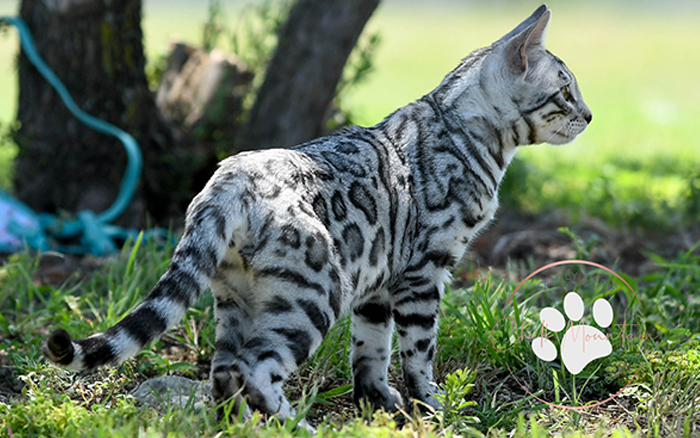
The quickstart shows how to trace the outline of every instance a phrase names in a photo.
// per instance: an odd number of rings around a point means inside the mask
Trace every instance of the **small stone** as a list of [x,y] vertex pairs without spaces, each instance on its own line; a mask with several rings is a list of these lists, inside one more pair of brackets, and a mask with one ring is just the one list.
[[162,376],[156,378],[150,379],[142,383],[131,395],[140,402],[155,408],[167,409],[172,407],[177,409],[192,408],[198,410],[205,409],[210,398],[211,388],[210,384],[178,376]]

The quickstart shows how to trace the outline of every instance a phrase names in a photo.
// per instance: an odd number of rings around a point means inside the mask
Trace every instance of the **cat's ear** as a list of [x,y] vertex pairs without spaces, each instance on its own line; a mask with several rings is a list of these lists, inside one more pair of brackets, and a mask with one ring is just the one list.
[[551,16],[551,12],[544,3],[529,17],[525,20],[512,31],[498,41],[505,44],[503,55],[506,64],[512,73],[518,75],[526,72],[529,64],[534,62],[545,53],[544,43],[546,32]]

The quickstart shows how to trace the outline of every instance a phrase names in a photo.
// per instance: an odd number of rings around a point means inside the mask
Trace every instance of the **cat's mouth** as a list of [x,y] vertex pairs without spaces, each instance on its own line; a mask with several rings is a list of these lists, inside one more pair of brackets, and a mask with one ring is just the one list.
[[575,138],[586,130],[590,122],[590,118],[587,120],[580,116],[576,116],[560,126],[560,127],[553,132],[545,142],[554,145],[563,145],[572,142]]
[[577,117],[567,123],[567,129],[572,133],[574,138],[584,132],[590,123],[586,121],[581,117]]

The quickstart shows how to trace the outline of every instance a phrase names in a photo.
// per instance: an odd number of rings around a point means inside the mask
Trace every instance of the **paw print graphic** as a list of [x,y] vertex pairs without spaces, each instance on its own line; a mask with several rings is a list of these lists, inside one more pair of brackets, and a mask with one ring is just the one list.
[[[597,328],[586,324],[571,324],[563,336],[560,347],[562,361],[568,371],[575,375],[581,372],[585,366],[596,359],[607,356],[612,353],[612,346],[606,335]],[[541,310],[540,317],[543,327],[550,331],[560,332],[567,326],[564,317],[556,308],[548,307]],[[557,358],[557,349],[553,342],[545,337],[541,336],[532,339],[532,350],[539,359],[549,362]],[[613,311],[609,302],[601,298],[594,303],[592,311],[593,318],[598,326],[605,328],[609,327],[613,319]],[[584,312],[584,304],[580,296],[575,292],[569,292],[564,299],[564,309],[567,317],[572,321],[580,321]]]

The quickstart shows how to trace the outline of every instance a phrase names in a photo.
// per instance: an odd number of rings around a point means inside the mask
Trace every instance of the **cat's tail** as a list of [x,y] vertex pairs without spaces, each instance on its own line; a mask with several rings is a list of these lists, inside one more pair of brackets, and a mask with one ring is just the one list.
[[104,364],[118,364],[139,352],[148,343],[158,338],[167,330],[182,320],[187,310],[197,299],[202,291],[209,287],[212,277],[225,254],[234,231],[242,226],[242,212],[235,206],[240,204],[240,199],[215,184],[211,184],[194,199],[188,210],[185,231],[167,270],[144,301],[118,323],[105,331],[83,339],[72,339],[66,330],[60,329],[53,332],[43,346],[44,355],[54,363],[63,367],[76,370],[91,369]]

